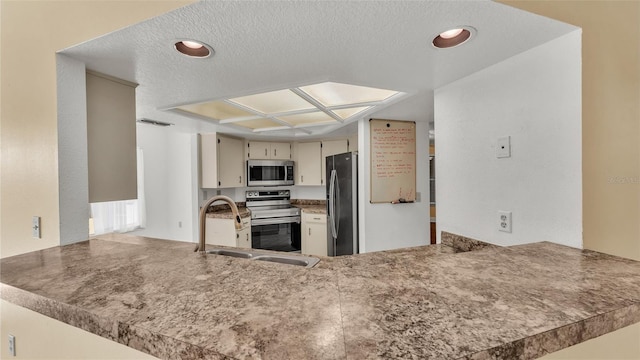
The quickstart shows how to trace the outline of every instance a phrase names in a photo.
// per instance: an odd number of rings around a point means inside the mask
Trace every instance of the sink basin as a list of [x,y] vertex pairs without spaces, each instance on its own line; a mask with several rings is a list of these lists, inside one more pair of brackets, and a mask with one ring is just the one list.
[[248,250],[215,249],[211,249],[206,251],[207,254],[226,256],[251,260],[264,261],[305,267],[310,268],[316,265],[321,260],[315,257],[310,257],[299,255],[293,255],[289,253],[285,254],[267,253]]
[[287,256],[281,255],[262,255],[254,257],[253,260],[260,261],[265,261],[286,264],[299,266],[312,267],[319,262],[319,259],[317,258]]
[[253,256],[250,252],[221,249],[216,249],[214,250],[209,250],[205,253],[210,254],[211,254],[241,258],[245,258],[249,259]]

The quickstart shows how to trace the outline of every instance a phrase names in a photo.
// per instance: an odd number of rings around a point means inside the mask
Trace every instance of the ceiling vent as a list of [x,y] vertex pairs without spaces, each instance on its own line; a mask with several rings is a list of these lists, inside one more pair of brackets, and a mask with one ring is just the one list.
[[138,118],[137,122],[141,123],[154,125],[157,126],[165,127],[170,126],[175,124],[160,121],[143,118],[139,119]]

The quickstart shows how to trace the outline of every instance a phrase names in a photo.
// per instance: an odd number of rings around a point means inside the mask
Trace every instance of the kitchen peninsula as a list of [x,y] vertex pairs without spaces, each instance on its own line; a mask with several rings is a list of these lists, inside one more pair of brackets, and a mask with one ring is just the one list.
[[510,247],[498,247],[443,233],[443,244],[325,259],[311,269],[192,252],[194,244],[122,235],[104,235],[85,242],[28,253],[0,260],[2,299],[161,358],[365,359],[370,358],[473,359],[532,359],[640,321],[640,262],[544,242]]

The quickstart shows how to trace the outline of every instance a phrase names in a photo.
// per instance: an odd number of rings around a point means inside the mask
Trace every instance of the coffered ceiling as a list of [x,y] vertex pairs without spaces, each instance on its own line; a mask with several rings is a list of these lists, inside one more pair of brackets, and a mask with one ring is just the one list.
[[[85,63],[89,69],[137,83],[137,116],[171,123],[186,131],[219,131],[251,137],[312,137],[329,133],[389,106],[402,106],[409,97],[422,96],[427,104],[432,100],[427,97],[436,88],[575,30],[573,26],[489,1],[203,1],[60,51]],[[349,86],[378,88],[391,94],[380,99],[358,99],[340,104],[325,102],[328,93],[316,90],[326,87]],[[470,41],[453,48],[437,49],[430,43],[440,32],[461,26],[472,27],[474,31]],[[177,52],[173,44],[182,39],[194,39],[210,45],[215,52],[204,59],[191,58]],[[268,97],[288,97],[300,102],[299,108],[276,109]],[[415,107],[415,121],[429,120],[423,106],[415,106],[416,100],[407,104]],[[410,109],[402,109],[403,114],[412,113]],[[254,106],[261,101],[263,108]]]

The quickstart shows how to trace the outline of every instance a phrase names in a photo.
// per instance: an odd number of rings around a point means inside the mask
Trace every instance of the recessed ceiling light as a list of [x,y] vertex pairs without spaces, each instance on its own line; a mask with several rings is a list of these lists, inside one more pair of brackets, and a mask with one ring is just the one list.
[[203,47],[203,45],[199,43],[198,42],[185,40],[186,41],[182,41],[182,45],[183,44],[187,47],[193,49],[199,49]]
[[183,54],[191,57],[204,58],[209,57],[213,53],[213,49],[208,45],[198,41],[190,40],[182,40],[175,43],[174,46],[177,51]]
[[461,44],[467,41],[471,37],[473,28],[469,27],[462,27],[460,28],[455,28],[445,31],[441,33],[433,39],[432,43],[435,47],[440,48],[448,48],[456,46]]
[[[439,36],[445,39],[450,39],[455,37],[459,35],[463,32],[464,29],[451,29],[440,34]],[[185,45],[189,46],[188,44]]]

